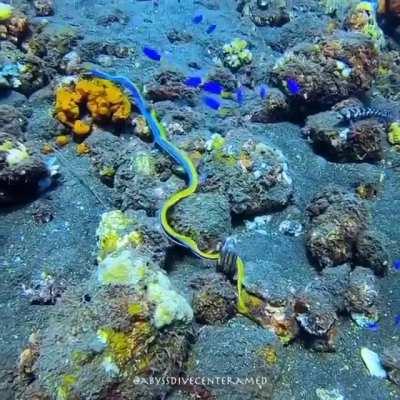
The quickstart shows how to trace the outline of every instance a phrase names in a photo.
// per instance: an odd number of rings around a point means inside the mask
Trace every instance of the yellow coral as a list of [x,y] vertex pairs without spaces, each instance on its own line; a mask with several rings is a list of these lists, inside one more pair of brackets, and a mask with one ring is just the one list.
[[57,146],[62,147],[66,145],[70,142],[71,139],[70,136],[66,135],[60,135],[56,137],[55,142]]
[[232,42],[223,46],[224,58],[224,62],[229,68],[233,69],[237,69],[246,64],[251,63],[253,57],[252,54],[248,48],[248,42],[242,39],[235,38]]
[[6,4],[2,2],[0,2],[0,21],[5,21],[11,18],[13,13],[13,7],[8,4]]
[[69,126],[76,135],[86,135],[90,133],[91,128],[91,124],[80,120],[81,115],[87,110],[94,121],[107,122],[124,122],[131,116],[131,103],[128,97],[120,88],[110,81],[96,78],[97,79],[80,79],[76,83],[69,86],[62,86],[56,91],[55,111],[55,115],[58,120],[65,125]]
[[381,47],[385,44],[384,37],[383,33],[377,22],[374,8],[371,2],[366,1],[362,1],[357,4],[354,8],[348,20],[348,25],[351,30],[360,32],[370,37],[374,42],[377,47]]
[[82,155],[89,154],[91,150],[89,145],[85,143],[81,143],[76,146],[76,152],[78,155]]
[[134,120],[135,126],[135,133],[141,138],[145,140],[150,140],[151,138],[151,133],[146,121],[144,117],[143,116],[139,116]]
[[42,148],[41,150],[42,154],[45,154],[46,155],[54,152],[54,149],[52,145],[48,143],[45,143]]
[[6,153],[6,161],[9,166],[15,166],[28,159],[29,158],[29,154],[25,146],[21,143],[14,143],[10,140],[5,140],[1,146],[0,144],[0,151]]
[[400,145],[400,123],[398,122],[394,122],[389,126],[388,139],[389,143],[393,145]]
[[103,177],[110,178],[114,176],[116,172],[116,171],[114,167],[110,165],[105,165],[107,166],[103,166],[99,171],[100,176]]
[[129,243],[134,247],[137,247],[143,244],[144,241],[142,233],[138,231],[132,231],[128,236]]

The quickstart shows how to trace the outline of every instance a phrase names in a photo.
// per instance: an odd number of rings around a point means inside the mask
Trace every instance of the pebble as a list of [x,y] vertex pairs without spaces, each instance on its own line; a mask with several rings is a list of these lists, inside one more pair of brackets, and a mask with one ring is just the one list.
[[337,390],[339,389],[334,389],[330,390],[322,388],[317,388],[316,390],[316,394],[319,400],[344,400],[344,396]]
[[280,223],[279,227],[279,231],[285,234],[285,235],[297,237],[302,234],[303,230],[303,225],[296,221],[285,220]]
[[382,379],[387,377],[387,374],[382,365],[381,362],[379,355],[371,350],[365,347],[364,347],[362,348],[361,349],[361,355],[362,359],[368,370],[371,376],[377,377],[378,378],[382,378]]

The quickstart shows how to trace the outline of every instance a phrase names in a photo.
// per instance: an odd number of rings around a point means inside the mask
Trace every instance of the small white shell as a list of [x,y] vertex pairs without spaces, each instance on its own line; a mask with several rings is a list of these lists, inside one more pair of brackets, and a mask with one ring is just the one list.
[[361,355],[362,359],[366,366],[369,371],[370,375],[375,377],[382,378],[382,379],[387,377],[386,371],[383,368],[378,354],[372,351],[365,347],[361,348]]

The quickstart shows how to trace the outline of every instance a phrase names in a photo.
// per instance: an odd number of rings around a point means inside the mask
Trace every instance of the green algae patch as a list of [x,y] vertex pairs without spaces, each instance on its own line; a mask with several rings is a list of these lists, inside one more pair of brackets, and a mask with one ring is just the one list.
[[78,380],[76,376],[72,375],[64,375],[62,379],[62,384],[58,387],[56,400],[71,400],[73,399],[73,395],[72,390],[73,392],[73,386],[77,381]]

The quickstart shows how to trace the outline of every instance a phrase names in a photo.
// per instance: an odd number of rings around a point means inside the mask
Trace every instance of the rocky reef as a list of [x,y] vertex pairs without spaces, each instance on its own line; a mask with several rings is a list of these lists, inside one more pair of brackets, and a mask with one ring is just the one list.
[[399,252],[400,94],[400,6],[395,2],[319,0],[255,0],[186,2],[143,1],[102,4],[98,1],[17,0],[0,6],[0,241],[1,245],[0,296],[3,323],[0,327],[0,398],[6,400],[132,400],[136,399],[267,400],[384,400],[400,398],[399,311]]

